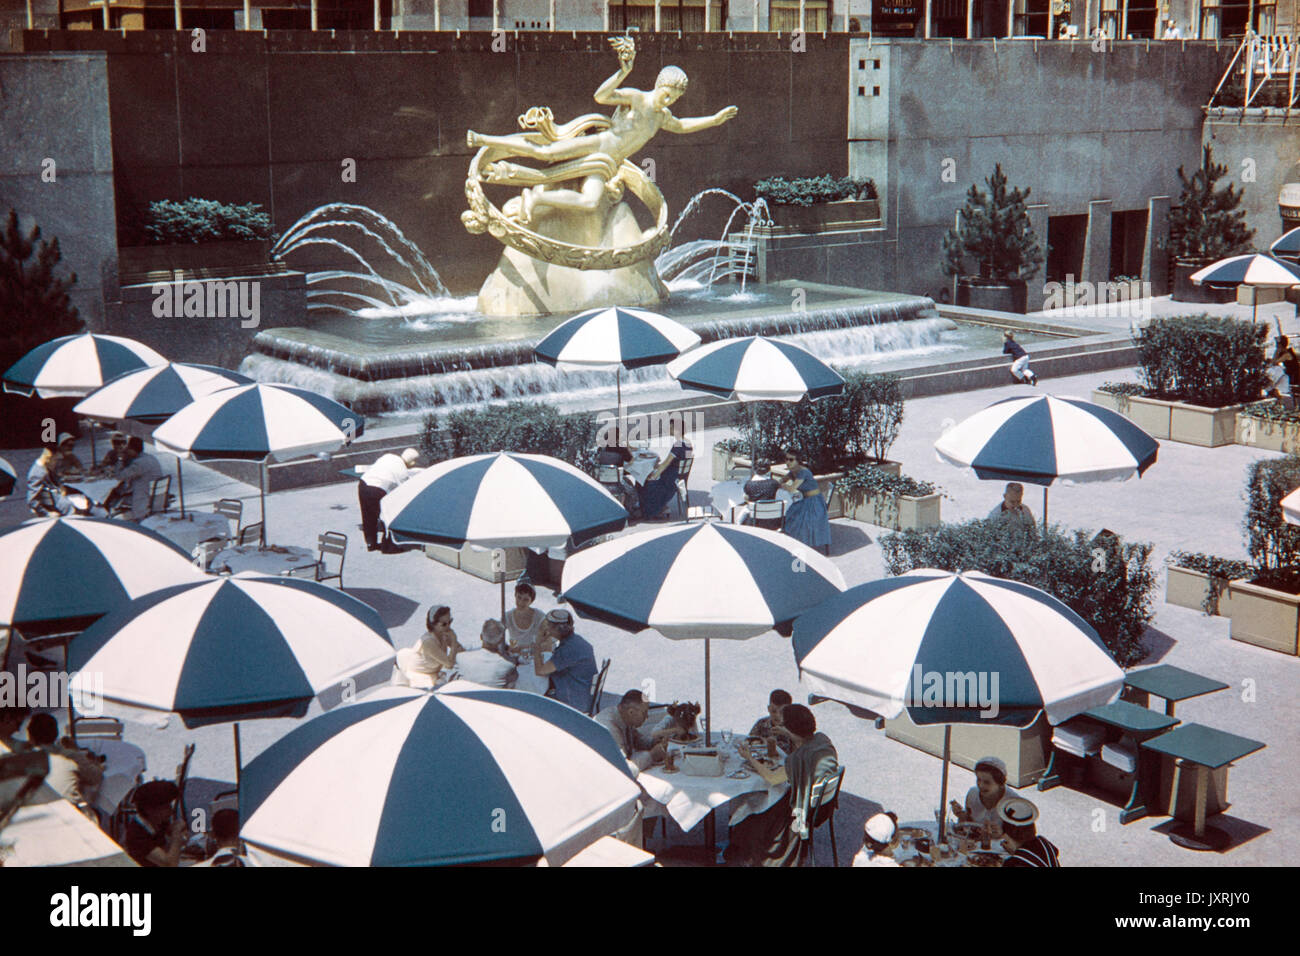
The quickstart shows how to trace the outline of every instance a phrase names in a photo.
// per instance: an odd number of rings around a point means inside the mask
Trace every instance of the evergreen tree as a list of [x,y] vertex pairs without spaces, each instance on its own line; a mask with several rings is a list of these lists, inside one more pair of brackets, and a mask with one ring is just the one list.
[[1008,191],[1006,177],[998,163],[993,173],[986,181],[988,194],[973,183],[968,191],[964,208],[960,211],[958,224],[946,234],[943,240],[943,270],[946,275],[975,275],[988,280],[1028,279],[1037,272],[1044,258],[1025,208],[1030,189]]
[[1189,179],[1181,165],[1178,169],[1181,188],[1179,204],[1170,211],[1170,227],[1175,257],[1188,260],[1215,260],[1250,252],[1255,232],[1245,226],[1246,211],[1241,207],[1243,188],[1235,189],[1230,181],[1221,187],[1216,184],[1228,173],[1228,165],[1214,163],[1209,145],[1203,148],[1203,164]]
[[71,303],[68,292],[76,281],[75,273],[64,279],[56,276],[55,271],[61,257],[58,240],[41,241],[39,227],[34,226],[25,237],[19,227],[17,213],[11,208],[0,244],[0,373],[9,368],[31,349],[48,340],[81,331],[82,323],[77,310]]

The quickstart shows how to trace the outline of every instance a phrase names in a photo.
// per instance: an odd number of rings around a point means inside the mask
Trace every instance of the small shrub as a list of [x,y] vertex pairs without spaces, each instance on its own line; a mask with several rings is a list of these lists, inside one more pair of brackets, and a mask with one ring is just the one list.
[[430,415],[425,418],[420,450],[433,461],[503,451],[550,456],[571,464],[593,476],[596,471],[596,450],[599,425],[592,413],[563,414],[553,405],[519,401],[506,404],[451,412],[442,416]]
[[1002,522],[978,519],[959,524],[947,524],[925,531],[911,530],[888,534],[881,539],[887,570],[896,576],[921,567],[952,571],[977,571],[1037,587],[1059,599],[1092,626],[1119,665],[1126,668],[1143,660],[1147,652],[1141,639],[1153,615],[1151,608],[1155,579],[1150,564],[1151,544],[1123,542],[1112,536],[1104,543],[1083,529],[1065,533],[1054,527],[1031,538]]
[[1249,469],[1245,493],[1247,507],[1244,522],[1247,550],[1259,585],[1300,594],[1300,528],[1284,522],[1280,501],[1300,485],[1300,457],[1291,456],[1281,459],[1257,460]]
[[1275,399],[1252,404],[1242,410],[1242,415],[1261,421],[1288,424],[1300,423],[1300,410],[1294,409]]
[[788,179],[784,177],[771,177],[758,181],[754,187],[756,195],[771,205],[788,205],[807,206],[844,200],[870,200],[878,198],[874,181],[869,179],[839,178],[824,176]]
[[865,463],[851,469],[840,480],[837,486],[843,499],[856,505],[873,496],[897,496],[901,495],[920,497],[936,493],[940,490],[934,483],[903,475],[895,475]]
[[1254,231],[1245,225],[1246,211],[1241,206],[1244,188],[1234,188],[1230,178],[1222,188],[1217,185],[1229,172],[1228,165],[1213,163],[1211,147],[1205,146],[1203,152],[1203,165],[1188,178],[1181,165],[1177,170],[1181,185],[1180,202],[1170,210],[1170,232],[1172,251],[1175,257],[1194,261],[1219,259],[1250,252]]
[[1008,189],[1006,176],[998,163],[993,173],[986,181],[988,194],[973,183],[968,191],[965,204],[958,214],[958,224],[943,237],[941,267],[946,276],[975,276],[982,280],[1030,279],[1043,263],[1043,253],[1027,213],[1026,202],[1031,190]]
[[1267,384],[1266,369],[1269,361],[1264,347],[1269,333],[1266,325],[1206,315],[1192,317],[1156,318],[1135,333],[1134,340],[1139,352],[1140,372],[1149,396],[1184,401],[1195,405],[1217,407],[1256,401]]
[[1142,384],[1131,382],[1107,382],[1099,386],[1097,390],[1113,394],[1130,396],[1135,395],[1143,395],[1148,391]]
[[237,205],[192,197],[182,202],[166,200],[149,203],[143,222],[144,241],[148,244],[181,244],[233,240],[266,240],[272,238],[272,225],[269,215],[256,203]]
[[786,448],[796,448],[812,459],[807,463],[816,473],[825,473],[869,459],[884,460],[903,422],[904,404],[897,376],[848,371],[841,373],[846,380],[843,394],[807,403],[760,402],[741,406],[737,411],[737,424],[743,433],[734,450],[747,456],[752,448],[759,457],[776,460]]

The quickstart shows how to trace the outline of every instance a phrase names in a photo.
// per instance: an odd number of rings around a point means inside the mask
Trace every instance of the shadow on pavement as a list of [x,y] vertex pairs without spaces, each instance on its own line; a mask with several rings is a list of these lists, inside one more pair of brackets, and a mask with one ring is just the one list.
[[348,587],[343,589],[348,595],[362,601],[377,611],[386,627],[391,629],[400,626],[410,619],[419,606],[418,602],[385,589]]

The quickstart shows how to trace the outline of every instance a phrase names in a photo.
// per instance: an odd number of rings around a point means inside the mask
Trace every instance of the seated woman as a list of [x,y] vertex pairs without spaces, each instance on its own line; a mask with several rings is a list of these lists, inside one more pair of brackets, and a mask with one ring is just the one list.
[[[534,587],[527,578],[520,578],[515,587],[515,607],[506,612],[506,626],[509,644],[508,651],[519,667],[515,689],[545,695],[551,683],[548,677],[536,675],[532,662],[532,648],[537,643],[540,630],[545,618],[545,613],[533,607],[536,595]],[[543,654],[544,661],[549,661],[549,654]]]
[[84,477],[86,472],[84,465],[75,453],[75,437],[66,432],[59,435],[57,448],[50,465],[50,471],[60,483],[73,478]]
[[[596,465],[622,468],[633,460],[633,453],[624,445],[625,437],[616,430],[611,437],[613,444],[601,444],[597,452]],[[635,483],[624,473],[617,484],[602,482],[621,502],[633,517],[639,516],[638,498]]]
[[1009,799],[1006,789],[1007,772],[1005,763],[997,757],[987,756],[979,760],[975,767],[977,785],[967,792],[964,807],[956,801],[950,801],[950,806],[959,822],[970,822],[981,826],[988,825],[992,839],[999,839],[1002,835],[1002,825],[999,813],[1002,805]]
[[429,689],[447,681],[455,667],[456,655],[465,650],[451,626],[453,619],[451,609],[446,606],[433,606],[426,616],[427,634],[413,647],[397,651],[397,669],[410,686],[422,689]]
[[826,735],[817,731],[815,717],[807,707],[791,703],[782,710],[782,721],[794,741],[794,748],[786,758],[783,767],[771,768],[758,761],[744,742],[738,747],[748,763],[771,786],[788,781],[790,788],[787,799],[779,801],[763,813],[749,816],[731,828],[730,843],[723,856],[729,864],[774,867],[799,865],[800,840],[831,812],[831,807],[824,804],[817,820],[810,819],[812,789],[815,782],[833,774],[839,769],[836,750]]
[[827,505],[810,469],[804,464],[805,458],[799,451],[786,449],[786,463],[790,476],[781,486],[800,496],[788,507],[783,528],[784,532],[810,546],[829,554],[831,536]]
[[789,754],[795,747],[793,739],[782,723],[782,713],[784,708],[793,702],[790,694],[781,688],[772,691],[769,697],[768,716],[759,719],[748,732],[751,737],[773,738],[782,752]]
[[656,519],[676,495],[681,462],[693,456],[692,445],[681,435],[682,427],[676,416],[669,416],[669,434],[675,440],[670,450],[647,479],[640,493],[640,507],[643,518]]

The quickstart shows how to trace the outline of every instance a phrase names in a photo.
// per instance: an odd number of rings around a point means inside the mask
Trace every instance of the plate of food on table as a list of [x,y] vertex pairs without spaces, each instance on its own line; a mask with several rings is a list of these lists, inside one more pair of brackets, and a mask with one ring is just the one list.
[[673,744],[686,745],[696,744],[702,740],[696,724],[701,708],[698,703],[674,701],[667,709],[667,716],[661,729],[673,731],[668,740]]

